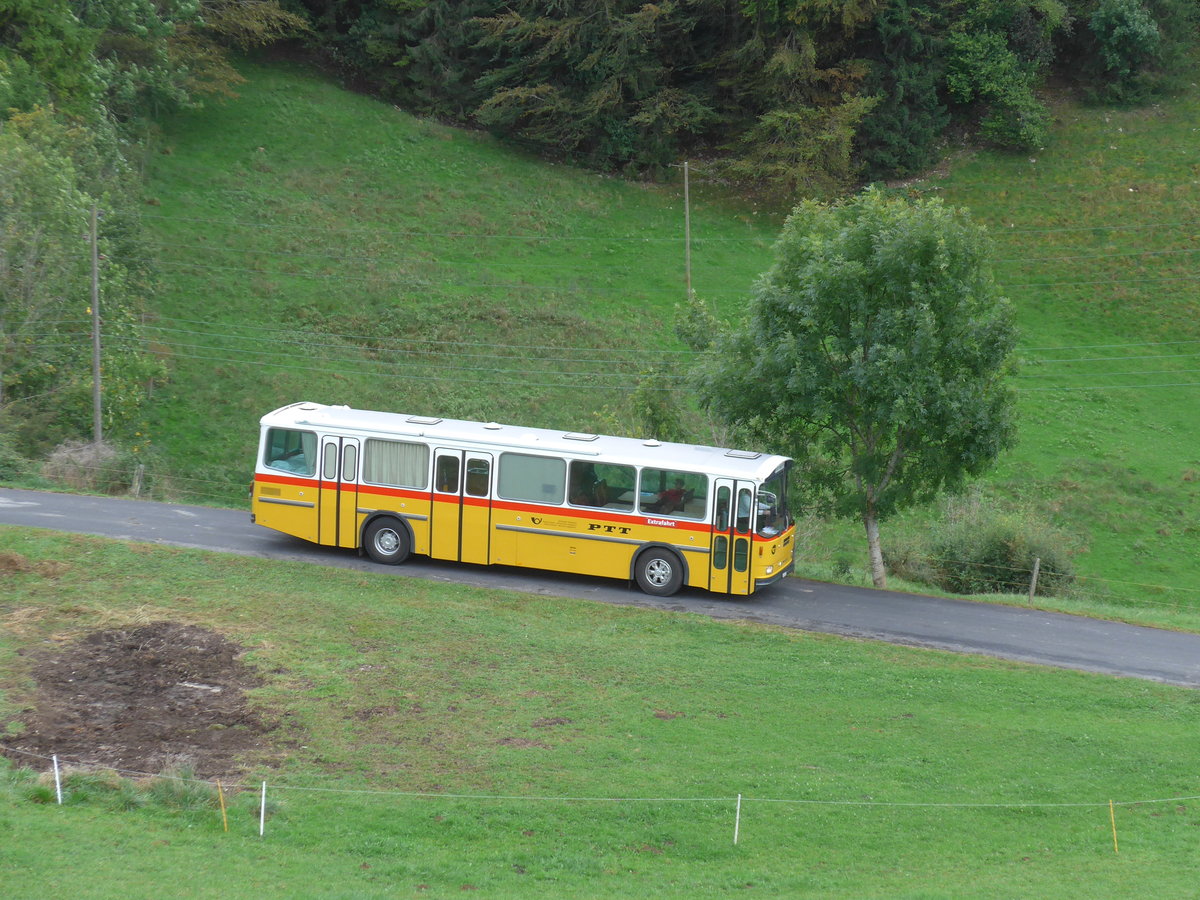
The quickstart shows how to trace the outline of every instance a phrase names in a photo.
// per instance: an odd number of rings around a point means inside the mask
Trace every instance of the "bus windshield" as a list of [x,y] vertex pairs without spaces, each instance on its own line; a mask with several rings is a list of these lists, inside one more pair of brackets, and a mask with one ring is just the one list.
[[773,537],[790,527],[791,521],[787,506],[787,476],[789,467],[785,465],[780,468],[764,481],[758,492],[756,526],[757,534],[763,537]]

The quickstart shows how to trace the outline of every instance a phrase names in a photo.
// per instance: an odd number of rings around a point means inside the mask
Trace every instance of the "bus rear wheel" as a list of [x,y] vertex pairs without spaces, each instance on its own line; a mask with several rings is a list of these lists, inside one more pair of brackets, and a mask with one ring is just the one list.
[[635,578],[641,590],[649,595],[666,597],[676,593],[683,584],[683,567],[678,557],[668,550],[651,549],[644,552],[639,556],[635,571]]
[[391,518],[380,518],[369,523],[364,532],[363,543],[368,556],[377,563],[393,565],[404,562],[410,554],[411,544],[406,527],[398,520]]

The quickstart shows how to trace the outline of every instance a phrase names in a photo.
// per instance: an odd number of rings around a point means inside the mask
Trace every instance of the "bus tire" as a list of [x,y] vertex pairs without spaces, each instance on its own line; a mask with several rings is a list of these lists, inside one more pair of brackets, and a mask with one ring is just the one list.
[[367,524],[363,534],[363,545],[368,556],[377,563],[392,565],[400,564],[407,559],[411,551],[411,541],[406,525],[397,519],[389,517],[382,517],[373,520]]
[[647,594],[660,597],[671,596],[679,590],[683,582],[683,565],[679,557],[672,551],[660,548],[651,548],[644,551],[638,556],[635,566],[635,579],[640,589]]

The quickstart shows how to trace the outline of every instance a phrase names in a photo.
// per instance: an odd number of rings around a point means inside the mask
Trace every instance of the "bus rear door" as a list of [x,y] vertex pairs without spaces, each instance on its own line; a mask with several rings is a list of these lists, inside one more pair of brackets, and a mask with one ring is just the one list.
[[494,462],[492,455],[484,452],[438,449],[435,456],[431,537],[431,557],[483,564],[490,563],[491,507],[491,485]]
[[751,590],[751,534],[754,485],[750,482],[719,478],[715,482],[716,492],[713,523],[709,589],[716,592],[747,596]]
[[358,485],[359,441],[353,437],[323,436],[319,470],[320,479],[318,525],[318,543],[328,545],[353,548],[358,546]]

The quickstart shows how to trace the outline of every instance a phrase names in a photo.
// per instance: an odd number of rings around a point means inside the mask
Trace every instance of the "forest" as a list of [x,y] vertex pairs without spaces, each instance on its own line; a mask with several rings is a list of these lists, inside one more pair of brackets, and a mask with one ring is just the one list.
[[949,133],[1017,150],[1044,144],[1051,116],[1041,91],[1053,83],[1105,104],[1142,102],[1169,88],[1194,40],[1196,7],[1187,0],[883,0],[666,0],[656,3],[603,0],[468,0],[304,0],[316,41],[331,62],[357,74],[373,89],[410,109],[482,128],[594,167],[654,173],[686,157],[718,159],[730,179],[792,197],[837,195],[861,180],[908,176],[935,162]]

